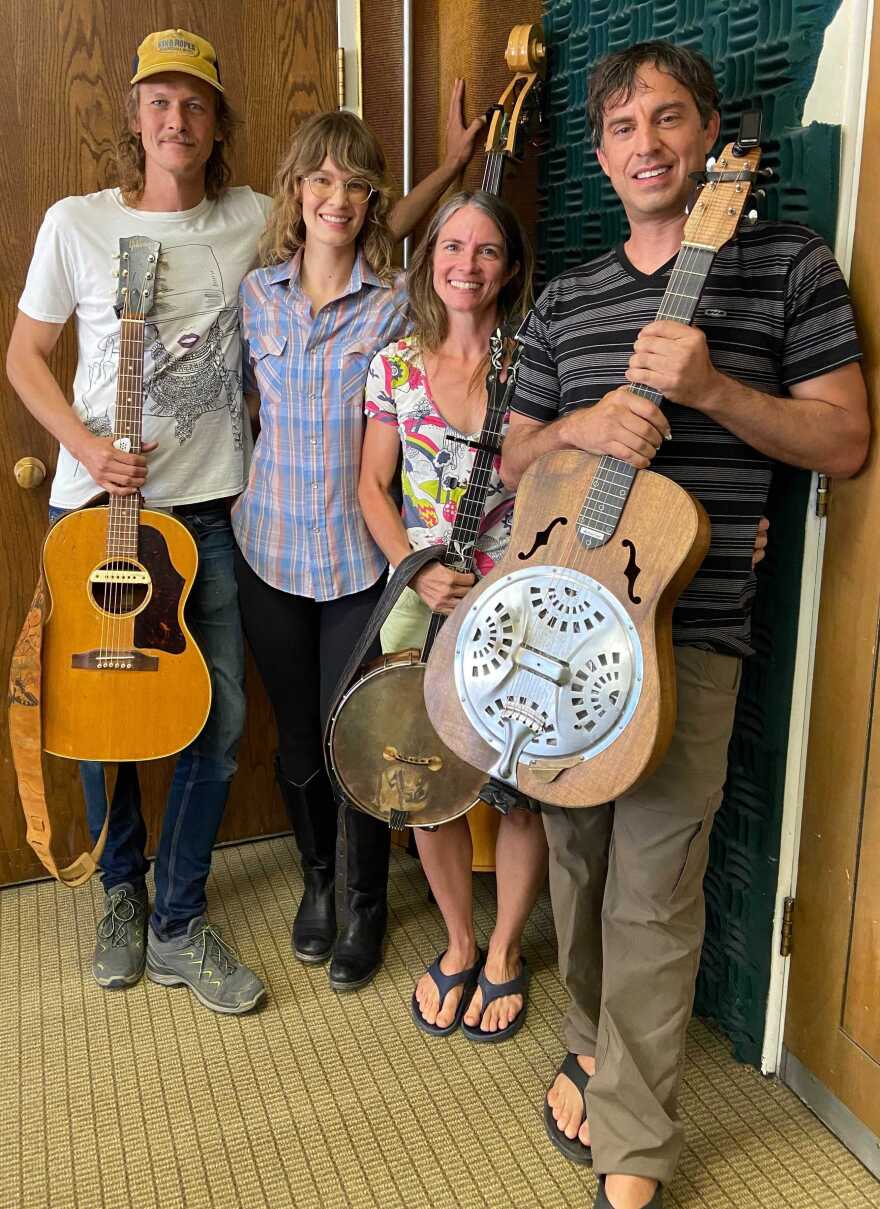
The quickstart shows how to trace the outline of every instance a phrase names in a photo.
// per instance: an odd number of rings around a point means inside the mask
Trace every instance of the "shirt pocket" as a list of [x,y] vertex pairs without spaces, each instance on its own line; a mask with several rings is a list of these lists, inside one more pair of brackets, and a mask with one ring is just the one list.
[[370,362],[376,350],[373,345],[357,344],[349,347],[342,353],[341,378],[341,397],[344,404],[355,406],[359,409],[363,409],[366,384]]
[[251,336],[249,343],[249,353],[257,386],[261,394],[268,393],[275,397],[281,394],[285,373],[285,357],[287,338],[279,333],[269,332]]

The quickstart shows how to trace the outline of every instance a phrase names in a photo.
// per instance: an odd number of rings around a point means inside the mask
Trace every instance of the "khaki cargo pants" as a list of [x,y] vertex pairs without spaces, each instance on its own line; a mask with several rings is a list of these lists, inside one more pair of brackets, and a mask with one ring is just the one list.
[[569,1052],[596,1056],[597,1069],[586,1094],[596,1172],[637,1174],[669,1183],[684,1141],[676,1107],[705,922],[703,886],[711,827],[721,799],[741,668],[740,659],[677,646],[678,720],[669,751],[661,767],[641,787],[612,804],[582,809],[542,808],[550,852],[550,887],[559,947],[560,970],[571,1000],[562,1031]]

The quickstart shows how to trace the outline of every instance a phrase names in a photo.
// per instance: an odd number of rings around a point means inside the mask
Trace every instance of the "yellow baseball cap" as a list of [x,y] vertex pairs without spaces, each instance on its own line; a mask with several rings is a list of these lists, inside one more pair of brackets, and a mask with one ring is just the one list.
[[130,83],[134,84],[148,77],[165,72],[180,72],[204,80],[222,93],[225,91],[220,82],[217,55],[211,43],[197,35],[183,29],[170,29],[149,34],[140,44],[133,62],[133,75]]

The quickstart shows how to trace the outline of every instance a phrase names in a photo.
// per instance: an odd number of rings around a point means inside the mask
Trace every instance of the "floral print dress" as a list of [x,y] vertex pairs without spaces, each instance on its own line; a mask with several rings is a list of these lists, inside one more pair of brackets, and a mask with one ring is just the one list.
[[[398,426],[402,450],[402,517],[412,549],[449,542],[460,502],[469,483],[476,451],[459,441],[463,437],[478,440],[480,433],[462,434],[446,421],[431,394],[422,356],[413,336],[390,343],[375,356],[370,365],[366,384],[365,411],[368,418]],[[502,555],[509,539],[514,495],[500,480],[500,457],[494,458],[476,551],[474,571],[479,578],[489,572]],[[506,430],[509,416],[505,416],[502,432]]]

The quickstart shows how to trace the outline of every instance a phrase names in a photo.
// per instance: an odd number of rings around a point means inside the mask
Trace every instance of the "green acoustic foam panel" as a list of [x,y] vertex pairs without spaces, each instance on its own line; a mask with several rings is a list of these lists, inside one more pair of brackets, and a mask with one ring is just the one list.
[[[602,54],[648,38],[666,38],[705,53],[715,69],[722,94],[722,124],[719,147],[734,138],[743,109],[762,108],[764,163],[775,171],[760,209],[763,217],[805,223],[833,242],[838,189],[839,127],[800,124],[825,34],[840,0],[657,0],[637,4],[624,0],[548,0],[543,21],[550,59],[546,93],[547,139],[541,159],[538,267],[541,281],[583,262],[626,237],[626,217],[598,164],[589,141],[585,110],[587,73]],[[759,1063],[770,970],[772,921],[775,898],[806,511],[811,506],[808,473],[779,467],[768,504],[771,527],[769,555],[760,568],[753,620],[755,656],[745,663],[724,800],[713,833],[706,887],[707,929],[695,1010],[716,1017],[729,1033],[739,1059]]]

